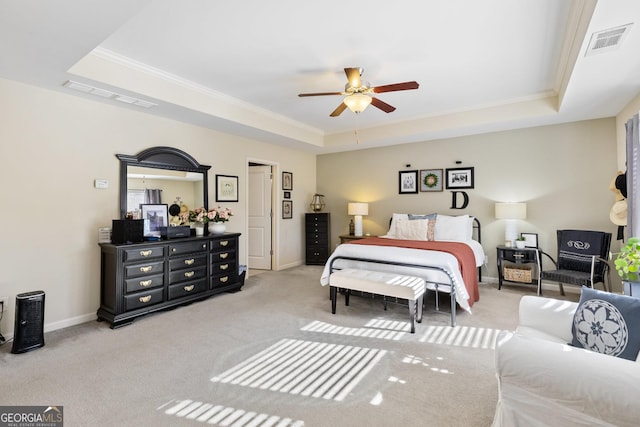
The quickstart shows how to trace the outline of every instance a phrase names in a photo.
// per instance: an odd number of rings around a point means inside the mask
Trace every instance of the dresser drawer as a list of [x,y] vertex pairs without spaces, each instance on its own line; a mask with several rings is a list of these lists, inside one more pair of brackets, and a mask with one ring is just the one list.
[[211,275],[226,274],[233,274],[231,273],[237,274],[237,266],[235,260],[230,262],[213,262],[211,265]]
[[159,275],[146,276],[134,278],[129,279],[125,280],[125,285],[126,293],[136,292],[141,291],[145,289],[149,289],[158,287],[163,286],[164,282],[164,274],[157,274]]
[[169,286],[169,300],[183,297],[199,293],[205,291],[207,288],[207,283],[205,278],[201,280],[179,284]]
[[236,260],[236,252],[234,251],[223,251],[219,252],[211,253],[211,263],[222,262],[222,263],[234,261]]
[[210,282],[210,289],[214,289],[231,285],[237,282],[237,274],[229,274],[219,275],[211,277]]
[[206,278],[207,276],[206,265],[201,267],[191,268],[180,270],[170,272],[170,284],[173,284],[186,281],[190,281],[202,278]]
[[210,244],[210,248],[212,251],[223,250],[236,250],[237,246],[237,238],[222,238],[220,239],[215,239],[211,240]]
[[191,242],[177,243],[169,244],[169,256],[173,257],[173,256],[197,252],[205,251],[208,249],[206,241],[194,241],[196,242]]
[[155,258],[159,257],[163,257],[165,253],[165,246],[154,246],[152,247],[143,247],[127,249],[124,250],[124,262]]
[[128,311],[141,308],[146,306],[150,306],[159,303],[163,301],[163,290],[162,288],[156,289],[145,292],[140,292],[136,294],[128,295],[124,296],[125,304],[125,310]]
[[147,275],[150,275],[164,272],[164,261],[156,261],[142,264],[138,264],[130,265],[125,266],[125,277],[128,278]]
[[202,266],[206,266],[207,262],[207,254],[200,254],[196,255],[179,258],[169,260],[169,270],[172,271],[188,268],[193,268]]

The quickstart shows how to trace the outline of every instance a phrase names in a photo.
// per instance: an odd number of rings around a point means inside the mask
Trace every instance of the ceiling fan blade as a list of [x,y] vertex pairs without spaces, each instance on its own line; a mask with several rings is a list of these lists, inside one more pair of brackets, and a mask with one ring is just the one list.
[[361,74],[363,70],[360,68],[345,68],[344,70],[348,80],[350,88],[351,87],[357,88],[362,86],[361,78]]
[[387,113],[393,112],[396,108],[384,102],[377,98],[373,97],[372,98],[371,105],[372,105],[378,108]]
[[300,97],[320,96],[333,95],[341,95],[344,93],[340,92],[323,92],[321,93],[304,93],[297,95]]
[[340,115],[347,107],[347,105],[342,102],[330,115],[330,117],[336,117]]
[[379,93],[395,91],[410,90],[419,88],[419,84],[414,81],[406,82],[386,85],[374,87],[372,89],[374,93]]

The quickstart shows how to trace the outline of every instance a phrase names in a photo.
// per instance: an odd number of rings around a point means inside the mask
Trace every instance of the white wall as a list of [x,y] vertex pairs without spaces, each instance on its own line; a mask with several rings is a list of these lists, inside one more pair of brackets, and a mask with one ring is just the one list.
[[[228,224],[228,230],[243,233],[240,242],[240,258],[246,265],[246,192],[247,158],[263,159],[277,165],[277,218],[281,218],[280,170],[292,172],[294,176],[293,202],[294,219],[278,220],[275,238],[277,269],[304,263],[303,214],[316,188],[315,155],[237,137],[139,112],[0,79],[0,156],[2,160],[0,200],[1,248],[0,297],[9,297],[9,308],[0,325],[2,334],[9,337],[13,328],[15,295],[34,290],[45,290],[45,331],[93,319],[99,306],[100,251],[97,243],[99,226],[111,226],[111,220],[119,216],[119,162],[114,154],[134,154],[153,146],[172,146],[187,152],[202,164],[212,165],[209,175],[209,204],[215,204],[215,174],[239,175],[239,202],[220,204],[234,209],[235,215]],[[95,178],[108,179],[109,189],[94,189]]]
[[[327,210],[331,212],[332,237],[334,246],[338,241],[337,236],[348,232],[347,201],[369,202],[369,214],[364,221],[365,233],[386,234],[390,217],[393,212],[416,213],[470,214],[479,218],[482,225],[482,240],[485,251],[489,256],[489,263],[482,273],[487,277],[497,278],[495,246],[504,242],[504,221],[494,219],[494,202],[499,201],[527,201],[528,215],[527,220],[518,222],[518,231],[538,233],[541,248],[556,257],[556,230],[566,228],[589,229],[616,232],[616,227],[609,221],[609,212],[615,198],[609,187],[617,169],[615,120],[611,118],[558,125],[509,131],[318,156],[317,168],[318,191],[326,196]],[[475,188],[467,190],[470,205],[462,211],[451,209],[452,194],[449,190],[398,195],[398,172],[403,170],[466,167],[475,167]]]

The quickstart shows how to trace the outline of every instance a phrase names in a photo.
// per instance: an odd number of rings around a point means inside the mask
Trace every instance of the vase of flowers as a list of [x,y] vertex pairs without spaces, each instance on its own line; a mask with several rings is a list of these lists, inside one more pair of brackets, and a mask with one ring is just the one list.
[[224,208],[219,206],[209,210],[207,214],[209,224],[208,229],[209,233],[214,234],[221,234],[225,233],[226,229],[226,222],[229,221],[230,217],[233,216],[233,212],[228,208]]

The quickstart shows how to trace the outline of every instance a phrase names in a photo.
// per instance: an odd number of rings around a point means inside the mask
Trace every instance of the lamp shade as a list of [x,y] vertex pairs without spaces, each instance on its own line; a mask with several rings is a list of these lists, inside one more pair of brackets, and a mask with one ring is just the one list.
[[368,215],[368,204],[366,203],[348,203],[348,215]]
[[351,111],[355,113],[359,113],[365,110],[368,105],[372,103],[372,99],[370,96],[358,93],[356,93],[346,97],[343,101]]
[[527,215],[527,210],[526,203],[521,202],[515,203],[510,203],[497,202],[495,205],[495,219],[526,219]]

